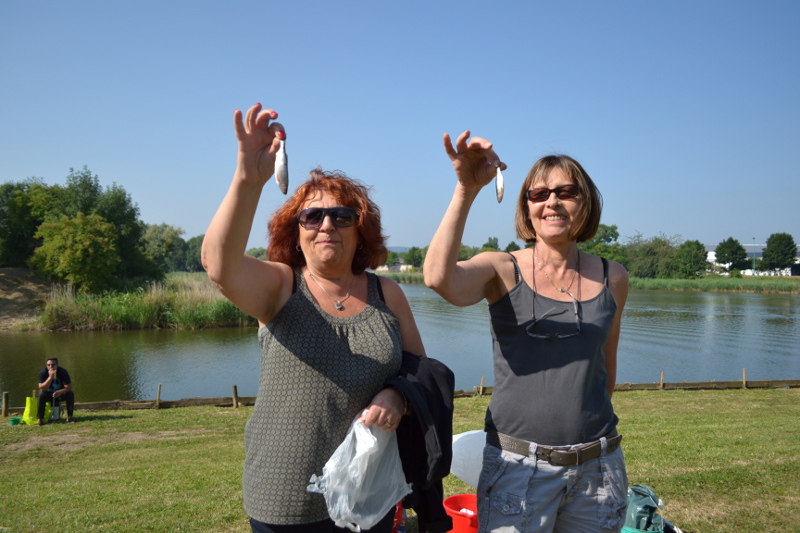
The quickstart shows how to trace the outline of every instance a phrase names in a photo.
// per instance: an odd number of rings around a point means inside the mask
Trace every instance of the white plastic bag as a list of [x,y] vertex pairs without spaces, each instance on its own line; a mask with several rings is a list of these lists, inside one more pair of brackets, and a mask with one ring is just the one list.
[[453,435],[452,442],[452,452],[451,473],[460,479],[465,483],[473,487],[477,487],[481,470],[482,470],[483,452],[486,440],[486,433],[482,430],[475,430]]
[[345,527],[355,532],[373,527],[400,501],[411,491],[411,485],[406,483],[398,450],[396,433],[378,429],[373,426],[366,427],[360,416],[352,423],[344,440],[323,467],[322,476],[312,475],[307,491],[324,494],[329,514],[337,527]]

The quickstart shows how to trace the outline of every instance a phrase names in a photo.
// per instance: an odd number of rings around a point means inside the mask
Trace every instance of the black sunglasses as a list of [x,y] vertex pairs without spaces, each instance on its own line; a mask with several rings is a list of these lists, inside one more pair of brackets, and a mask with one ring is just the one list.
[[567,184],[551,189],[544,187],[534,188],[527,191],[527,198],[533,202],[543,202],[549,199],[551,193],[555,193],[557,198],[561,200],[572,199],[576,197],[580,194],[580,187],[575,184]]
[[350,227],[357,223],[359,216],[356,210],[348,207],[339,207],[327,208],[313,207],[302,210],[298,213],[297,218],[298,223],[304,228],[309,229],[317,228],[321,226],[326,216],[330,217],[331,221],[337,228]]

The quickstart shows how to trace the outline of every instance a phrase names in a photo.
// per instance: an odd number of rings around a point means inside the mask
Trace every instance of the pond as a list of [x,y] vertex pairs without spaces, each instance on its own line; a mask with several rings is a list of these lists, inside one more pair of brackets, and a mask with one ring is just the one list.
[[[9,392],[11,406],[20,406],[37,386],[37,375],[47,357],[58,357],[61,365],[70,371],[74,383],[77,402],[115,400],[148,400],[156,397],[159,382],[162,386],[162,399],[230,396],[234,383],[242,397],[256,395],[260,365],[256,328],[230,328],[193,331],[155,330],[67,333],[0,332],[0,390]],[[624,315],[619,352],[618,382],[658,382],[663,370],[666,381],[729,381],[742,379],[742,368],[747,368],[747,380],[776,379],[800,379],[800,295],[683,292],[675,291],[631,291]],[[488,309],[484,302],[465,308],[453,307],[424,285],[402,285],[411,305],[429,355],[445,362],[456,374],[456,388],[469,389],[480,384],[482,376],[487,386],[493,384]]]

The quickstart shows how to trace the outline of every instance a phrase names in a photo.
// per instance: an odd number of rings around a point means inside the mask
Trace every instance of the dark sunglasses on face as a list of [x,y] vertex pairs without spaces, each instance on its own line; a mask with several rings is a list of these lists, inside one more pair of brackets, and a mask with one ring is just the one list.
[[326,216],[330,217],[332,223],[339,228],[353,226],[359,219],[358,213],[354,209],[347,207],[341,207],[325,208],[313,207],[302,210],[298,213],[297,218],[298,223],[303,227],[307,229],[317,228],[321,226]]
[[580,186],[573,184],[567,184],[551,189],[544,187],[534,188],[527,191],[527,198],[534,203],[543,202],[549,199],[551,193],[555,193],[557,198],[561,200],[572,199],[576,197],[580,194]]

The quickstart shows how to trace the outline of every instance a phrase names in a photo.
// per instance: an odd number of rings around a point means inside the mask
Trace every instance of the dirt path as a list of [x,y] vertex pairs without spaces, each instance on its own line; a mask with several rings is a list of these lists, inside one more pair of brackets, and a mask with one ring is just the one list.
[[0,329],[9,329],[24,322],[37,315],[43,307],[52,284],[34,276],[28,269],[20,268],[0,268]]

